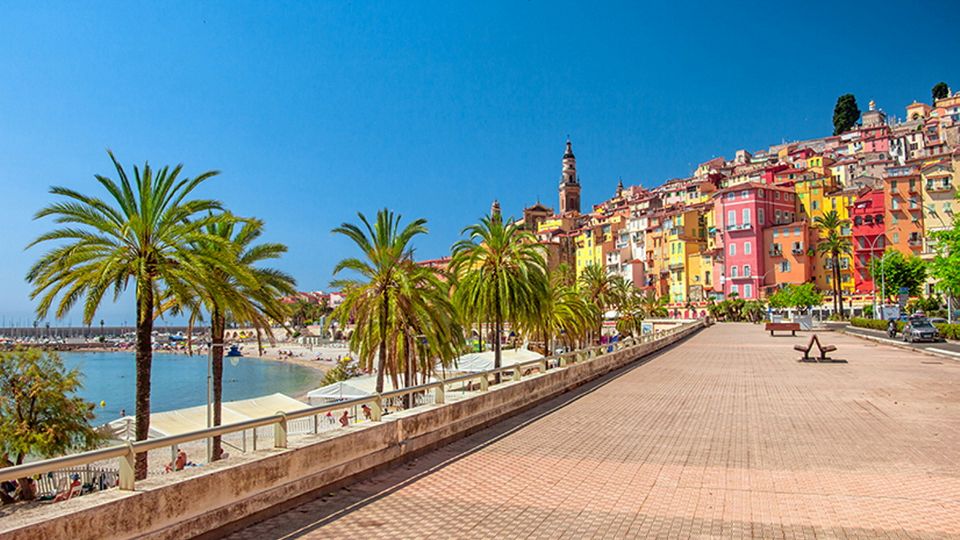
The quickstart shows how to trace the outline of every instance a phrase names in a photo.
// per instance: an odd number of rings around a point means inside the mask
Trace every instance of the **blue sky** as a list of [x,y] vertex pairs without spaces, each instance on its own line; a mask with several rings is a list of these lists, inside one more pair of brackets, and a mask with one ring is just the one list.
[[[660,2],[648,7],[637,2],[356,2],[6,3],[0,9],[0,181],[3,197],[0,280],[0,314],[6,322],[33,320],[23,276],[41,250],[22,248],[51,224],[31,221],[32,213],[51,200],[46,193],[51,184],[96,192],[92,174],[111,172],[105,149],[113,149],[124,163],[184,163],[187,174],[215,168],[223,172],[203,193],[223,200],[234,212],[266,220],[268,240],[285,242],[291,250],[278,266],[294,274],[304,290],[326,289],[336,260],[354,252],[346,241],[330,234],[331,227],[386,205],[408,217],[427,217],[432,234],[416,243],[421,258],[445,255],[463,227],[485,213],[496,197],[511,216],[538,199],[554,206],[565,136],[572,136],[587,205],[612,195],[619,175],[628,184],[652,185],[689,173],[699,161],[780,142],[828,134],[836,96],[852,91],[864,110],[870,98],[895,115],[914,99],[929,100],[930,87],[940,79],[960,87],[958,18],[960,6],[950,2],[797,3],[787,11],[766,3]],[[111,323],[132,319],[132,304],[104,305],[101,316]],[[76,315],[63,322],[80,324]]]

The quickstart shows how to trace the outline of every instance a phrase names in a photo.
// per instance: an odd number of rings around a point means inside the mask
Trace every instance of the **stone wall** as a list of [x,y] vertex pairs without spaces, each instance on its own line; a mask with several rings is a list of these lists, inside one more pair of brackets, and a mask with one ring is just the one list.
[[383,422],[366,422],[340,430],[290,439],[288,448],[264,450],[174,474],[137,482],[137,492],[111,490],[40,508],[26,510],[0,520],[0,537],[13,539],[66,538],[73,540],[140,537],[159,539],[186,538],[207,534],[222,527],[304,501],[348,481],[354,476],[404,459],[502,419],[636,361],[699,330],[703,323],[696,323],[672,338],[635,346],[518,381],[494,386],[487,392],[441,405],[432,405],[385,416]]

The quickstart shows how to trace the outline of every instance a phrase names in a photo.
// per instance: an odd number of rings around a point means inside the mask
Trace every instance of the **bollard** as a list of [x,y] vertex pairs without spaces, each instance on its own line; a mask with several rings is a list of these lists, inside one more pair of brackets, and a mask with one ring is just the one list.
[[374,401],[371,408],[371,420],[377,422],[381,421],[383,408],[382,405],[382,399],[379,393]]
[[119,457],[119,489],[127,491],[133,491],[135,487],[135,452],[131,442],[127,440],[127,452],[123,456]]
[[435,404],[445,404],[445,383],[441,382],[435,389]]
[[286,414],[282,412],[278,412],[277,414],[281,415],[280,421],[274,425],[274,448],[287,448],[287,421]]

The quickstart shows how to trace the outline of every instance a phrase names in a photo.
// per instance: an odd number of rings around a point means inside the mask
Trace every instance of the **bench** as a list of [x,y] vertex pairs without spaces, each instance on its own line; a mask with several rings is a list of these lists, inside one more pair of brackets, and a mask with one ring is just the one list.
[[795,336],[796,331],[800,330],[800,326],[799,323],[783,322],[768,322],[765,326],[765,331],[769,331],[771,336],[773,336],[775,331],[790,331],[791,335]]
[[812,360],[810,353],[815,344],[820,352],[818,360],[822,361],[831,360],[827,355],[828,353],[836,351],[837,347],[833,345],[822,345],[818,339],[817,335],[813,335],[807,345],[794,345],[794,349],[804,354],[801,360],[806,361]]

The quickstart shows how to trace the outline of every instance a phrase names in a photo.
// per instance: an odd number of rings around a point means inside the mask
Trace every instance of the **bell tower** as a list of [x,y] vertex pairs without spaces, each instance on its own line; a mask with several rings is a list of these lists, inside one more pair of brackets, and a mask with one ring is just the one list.
[[559,206],[561,215],[571,212],[580,213],[580,196],[581,188],[576,170],[576,159],[572,151],[572,145],[569,137],[566,142],[566,149],[562,159],[562,172],[559,189]]

